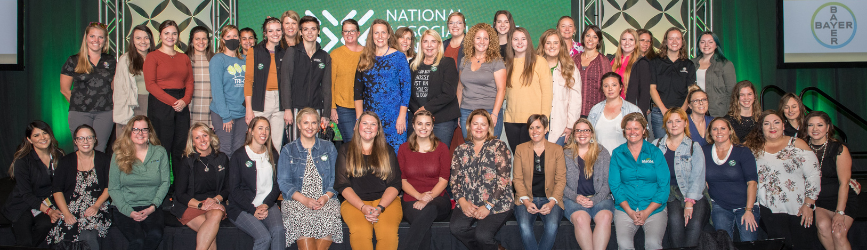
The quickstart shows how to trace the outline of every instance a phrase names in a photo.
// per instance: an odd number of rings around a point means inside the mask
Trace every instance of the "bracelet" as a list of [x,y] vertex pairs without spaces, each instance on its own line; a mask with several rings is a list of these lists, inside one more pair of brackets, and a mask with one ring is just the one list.
[[361,210],[363,211],[364,206],[366,206],[366,204],[363,204],[361,208],[358,209]]
[[686,207],[683,209],[688,210],[693,210],[693,207]]

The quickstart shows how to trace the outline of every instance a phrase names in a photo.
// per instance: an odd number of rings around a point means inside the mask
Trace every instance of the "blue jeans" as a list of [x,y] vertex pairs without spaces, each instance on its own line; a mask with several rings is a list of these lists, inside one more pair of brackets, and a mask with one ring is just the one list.
[[[524,249],[531,250],[535,250],[540,249],[549,250],[553,248],[554,243],[561,218],[563,215],[563,210],[557,205],[553,206],[549,215],[543,215],[540,213],[534,214],[530,214],[524,205],[515,206],[515,216],[520,228],[520,232],[524,247]],[[535,237],[534,228],[534,223],[538,215],[542,217],[544,229],[541,240],[537,242]],[[548,197],[533,197],[532,202],[537,208],[541,208],[545,204],[549,202]]]
[[566,138],[565,136],[561,136],[561,138],[560,136],[556,142],[556,144],[561,146],[565,146]]
[[[473,110],[465,109],[461,108],[460,111],[461,111],[460,124],[465,139],[468,135],[466,125],[468,117]],[[494,136],[499,138],[501,133],[503,129],[503,123],[504,109],[500,109],[494,129]],[[493,109],[487,109],[488,112],[491,113]]]
[[459,120],[459,118],[455,118],[455,119],[448,121],[438,123],[434,124],[433,130],[433,134],[442,142],[448,147],[450,146],[454,133],[456,127]]
[[596,213],[603,211],[607,211],[611,212],[613,217],[614,203],[612,199],[605,199],[600,202],[589,208],[584,207],[573,200],[565,199],[564,204],[566,212],[563,216],[571,222],[571,217],[573,213],[580,211],[585,211],[589,215],[591,219],[595,219]]
[[354,132],[354,128],[356,121],[356,114],[354,108],[345,108],[338,105],[336,109],[338,116],[338,120],[337,125],[339,129],[343,139],[344,143],[351,141]]
[[664,128],[663,119],[663,115],[658,107],[652,107],[651,110],[650,121],[650,125],[654,138],[662,138],[666,133]]
[[[736,227],[740,237],[740,241],[744,242],[757,240],[758,232],[748,230],[745,224],[741,224],[741,217],[745,214],[745,209],[741,208],[730,210],[722,208],[717,204],[713,202],[713,208],[711,212],[711,217],[713,221],[714,228],[717,230],[724,230],[728,233],[730,237],[733,237],[733,233]],[[761,218],[758,205],[757,205],[752,208],[752,210],[757,226]]]
[[286,232],[283,224],[281,211],[276,204],[268,208],[268,215],[264,220],[259,220],[244,210],[238,216],[236,220],[229,219],[236,227],[250,236],[254,239],[253,250],[273,250],[286,248]]

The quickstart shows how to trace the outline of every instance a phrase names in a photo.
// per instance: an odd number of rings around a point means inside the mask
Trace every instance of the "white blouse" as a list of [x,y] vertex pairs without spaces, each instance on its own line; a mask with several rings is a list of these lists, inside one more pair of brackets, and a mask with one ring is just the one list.
[[768,208],[774,213],[786,213],[792,215],[797,215],[806,198],[816,200],[820,191],[820,183],[821,173],[816,156],[813,152],[795,147],[793,139],[785,148],[776,153],[763,152],[757,159],[758,179],[758,186],[757,199],[760,205]]
[[255,162],[257,174],[256,187],[256,194],[252,202],[253,205],[257,207],[262,204],[264,200],[272,190],[273,184],[273,169],[268,156],[267,152],[260,154],[256,154],[249,146],[245,146],[246,152],[251,160]]
[[623,130],[621,127],[621,122],[624,116],[622,112],[617,115],[614,119],[610,119],[606,118],[603,112],[594,126],[596,133],[598,143],[602,145],[609,150],[609,154],[613,155],[613,150],[627,142],[626,138],[623,135]]

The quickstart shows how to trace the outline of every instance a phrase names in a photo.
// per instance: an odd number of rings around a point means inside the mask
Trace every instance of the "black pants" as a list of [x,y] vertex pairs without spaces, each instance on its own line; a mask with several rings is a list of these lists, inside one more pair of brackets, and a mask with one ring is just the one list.
[[[149,95],[148,100],[148,117],[152,123],[156,134],[162,145],[170,156],[172,166],[180,166],[180,159],[186,146],[188,131],[190,128],[190,111],[188,106],[179,112],[176,112],[173,107],[160,101],[154,95]],[[184,96],[185,89],[164,89],[165,92],[173,97],[180,99]]]
[[783,213],[774,213],[768,208],[761,206],[760,208],[761,218],[760,222],[767,233],[769,239],[781,238],[785,239],[785,244],[792,249],[814,249],[813,243],[818,242],[815,223],[808,228],[804,228],[800,223],[801,217],[795,215],[791,215]]
[[685,227],[684,212],[684,203],[681,201],[673,201],[667,202],[668,222],[666,234],[670,241],[671,247],[677,248],[686,247],[693,247],[699,245],[699,238],[702,231],[709,221],[710,215],[710,205],[706,199],[696,200],[696,202],[693,206],[692,218]]
[[[450,221],[450,232],[469,249],[490,250],[498,250],[498,243],[494,238],[507,219],[512,215],[513,211],[511,210],[497,214],[490,214],[482,220],[478,220],[474,218],[466,216],[459,208],[455,208]],[[477,222],[476,227],[472,227],[473,222]]]
[[[162,239],[164,227],[164,220],[163,211],[157,207],[155,212],[151,213],[146,219],[140,222],[134,220],[128,215],[124,215],[116,209],[112,209],[113,213],[113,224],[116,225],[128,241],[128,250],[152,250],[158,248]],[[134,211],[140,211],[150,206],[133,207]]]
[[513,154],[514,154],[516,147],[520,144],[531,140],[529,133],[529,128],[527,123],[504,123],[504,128],[507,138],[508,143]]
[[403,214],[410,224],[408,240],[399,241],[399,250],[414,250],[416,249],[425,250],[430,249],[431,243],[431,234],[430,230],[433,222],[439,220],[443,220],[447,218],[451,210],[451,204],[449,199],[445,196],[436,197],[431,201],[421,210],[412,207],[417,201],[407,202],[402,202]]
[[51,222],[50,217],[44,213],[41,213],[34,217],[28,209],[20,215],[17,221],[14,221],[12,225],[12,229],[15,239],[15,245],[17,246],[36,247],[42,245],[47,246],[46,238],[53,225]]

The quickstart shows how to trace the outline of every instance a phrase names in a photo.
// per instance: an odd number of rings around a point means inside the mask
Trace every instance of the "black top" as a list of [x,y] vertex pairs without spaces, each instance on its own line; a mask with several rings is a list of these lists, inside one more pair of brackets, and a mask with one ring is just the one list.
[[[505,62],[506,55],[506,51],[508,44],[509,43],[501,45],[500,46],[500,55],[503,59]],[[465,38],[466,40],[466,37]]]
[[[393,187],[400,191],[402,186],[401,174],[396,155],[394,149],[387,145],[387,150],[389,157],[389,164],[391,168],[391,175],[384,181],[371,172],[366,173],[360,177],[349,177],[347,170],[348,165],[346,153],[347,147],[351,144],[344,144],[338,151],[338,155],[336,163],[336,171],[334,187],[337,192],[342,194],[346,188],[351,188],[362,201],[373,201],[381,198],[388,187]],[[370,156],[364,155],[365,165],[369,164],[367,161]]]
[[214,149],[209,155],[203,157],[197,152],[181,159],[181,166],[175,169],[174,190],[172,207],[171,212],[180,219],[185,211],[191,199],[195,199],[201,201],[221,195],[225,201],[229,196],[229,184],[227,177],[229,163],[229,159],[227,155]]
[[532,181],[532,191],[533,197],[547,197],[547,194],[545,192],[545,159],[545,151],[540,155],[536,155],[534,152],[534,165]]
[[[639,107],[644,115],[649,110],[652,102],[649,92],[649,88],[654,78],[654,73],[653,68],[649,60],[642,56],[633,64],[627,86],[625,100]],[[615,55],[610,54],[606,56],[610,62],[614,62]]]
[[331,90],[332,81],[331,76],[331,56],[321,48],[319,43],[316,44],[316,51],[311,58],[309,57],[302,42],[294,46],[289,49],[294,51],[294,67],[292,70],[291,92],[292,100],[292,108],[301,109],[306,107],[310,107],[316,109],[330,109],[332,105]]
[[89,112],[108,111],[113,110],[113,93],[111,85],[114,78],[117,61],[113,56],[103,53],[96,65],[91,64],[92,69],[90,73],[76,73],[75,70],[79,58],[78,54],[70,56],[64,64],[61,70],[61,74],[69,76],[73,78],[70,101],[69,111]]
[[458,85],[458,74],[454,60],[448,57],[442,57],[438,66],[434,69],[431,65],[419,64],[417,71],[411,71],[412,86],[411,95],[408,109],[413,113],[423,107],[434,115],[434,123],[450,121],[456,118],[460,117],[460,110],[458,105],[456,93]]
[[[234,152],[229,163],[229,186],[228,184],[229,191],[228,204],[226,208],[229,218],[235,221],[242,211],[251,214],[255,213],[256,208],[251,204],[255,198],[257,187],[257,171],[256,162],[251,159],[246,151],[246,146],[242,146]],[[269,194],[262,202],[269,207],[274,206],[277,198],[280,194],[280,190],[276,179],[277,175],[275,171],[272,176],[273,185]],[[273,148],[271,148],[275,168],[278,161],[279,153]]]
[[579,171],[578,183],[576,191],[578,195],[591,196],[595,194],[596,192],[593,181],[592,176],[589,178],[586,177],[585,166],[585,161],[580,157],[572,158],[578,167]]
[[677,186],[677,182],[675,172],[674,166],[675,150],[668,149],[664,155],[665,158],[669,169],[670,175],[670,185],[675,186]]
[[787,122],[785,123],[784,134],[786,136],[797,137],[798,129],[796,129]]
[[815,153],[820,165],[821,173],[821,187],[818,199],[837,200],[839,185],[840,185],[837,170],[837,158],[843,151],[843,144],[836,141],[829,141],[824,147],[821,145],[811,145]]
[[747,117],[741,116],[741,122],[739,122],[729,115],[723,117],[728,120],[731,124],[735,133],[739,140],[742,145],[745,141],[746,137],[749,133],[755,126],[755,121],[753,117]]
[[[13,162],[15,186],[8,198],[2,212],[9,220],[13,222],[17,221],[20,215],[24,214],[32,209],[39,209],[42,203],[47,198],[53,205],[52,188],[53,169],[57,166],[48,167],[41,161],[35,150],[31,150],[30,154],[19,159]],[[63,155],[59,151],[57,155]]]
[[[61,158],[55,171],[52,187],[52,192],[62,192],[67,203],[71,201],[75,192],[78,169],[78,162],[77,151]],[[107,188],[108,188],[109,173],[111,159],[111,155],[106,154],[98,151],[94,151],[93,167],[97,176],[97,187],[94,191],[98,192]]]
[[678,60],[673,62],[667,58],[658,57],[650,61],[653,67],[655,79],[653,80],[662,102],[667,108],[680,107],[683,105],[688,93],[688,86],[696,83],[696,71],[694,63],[688,60]]

